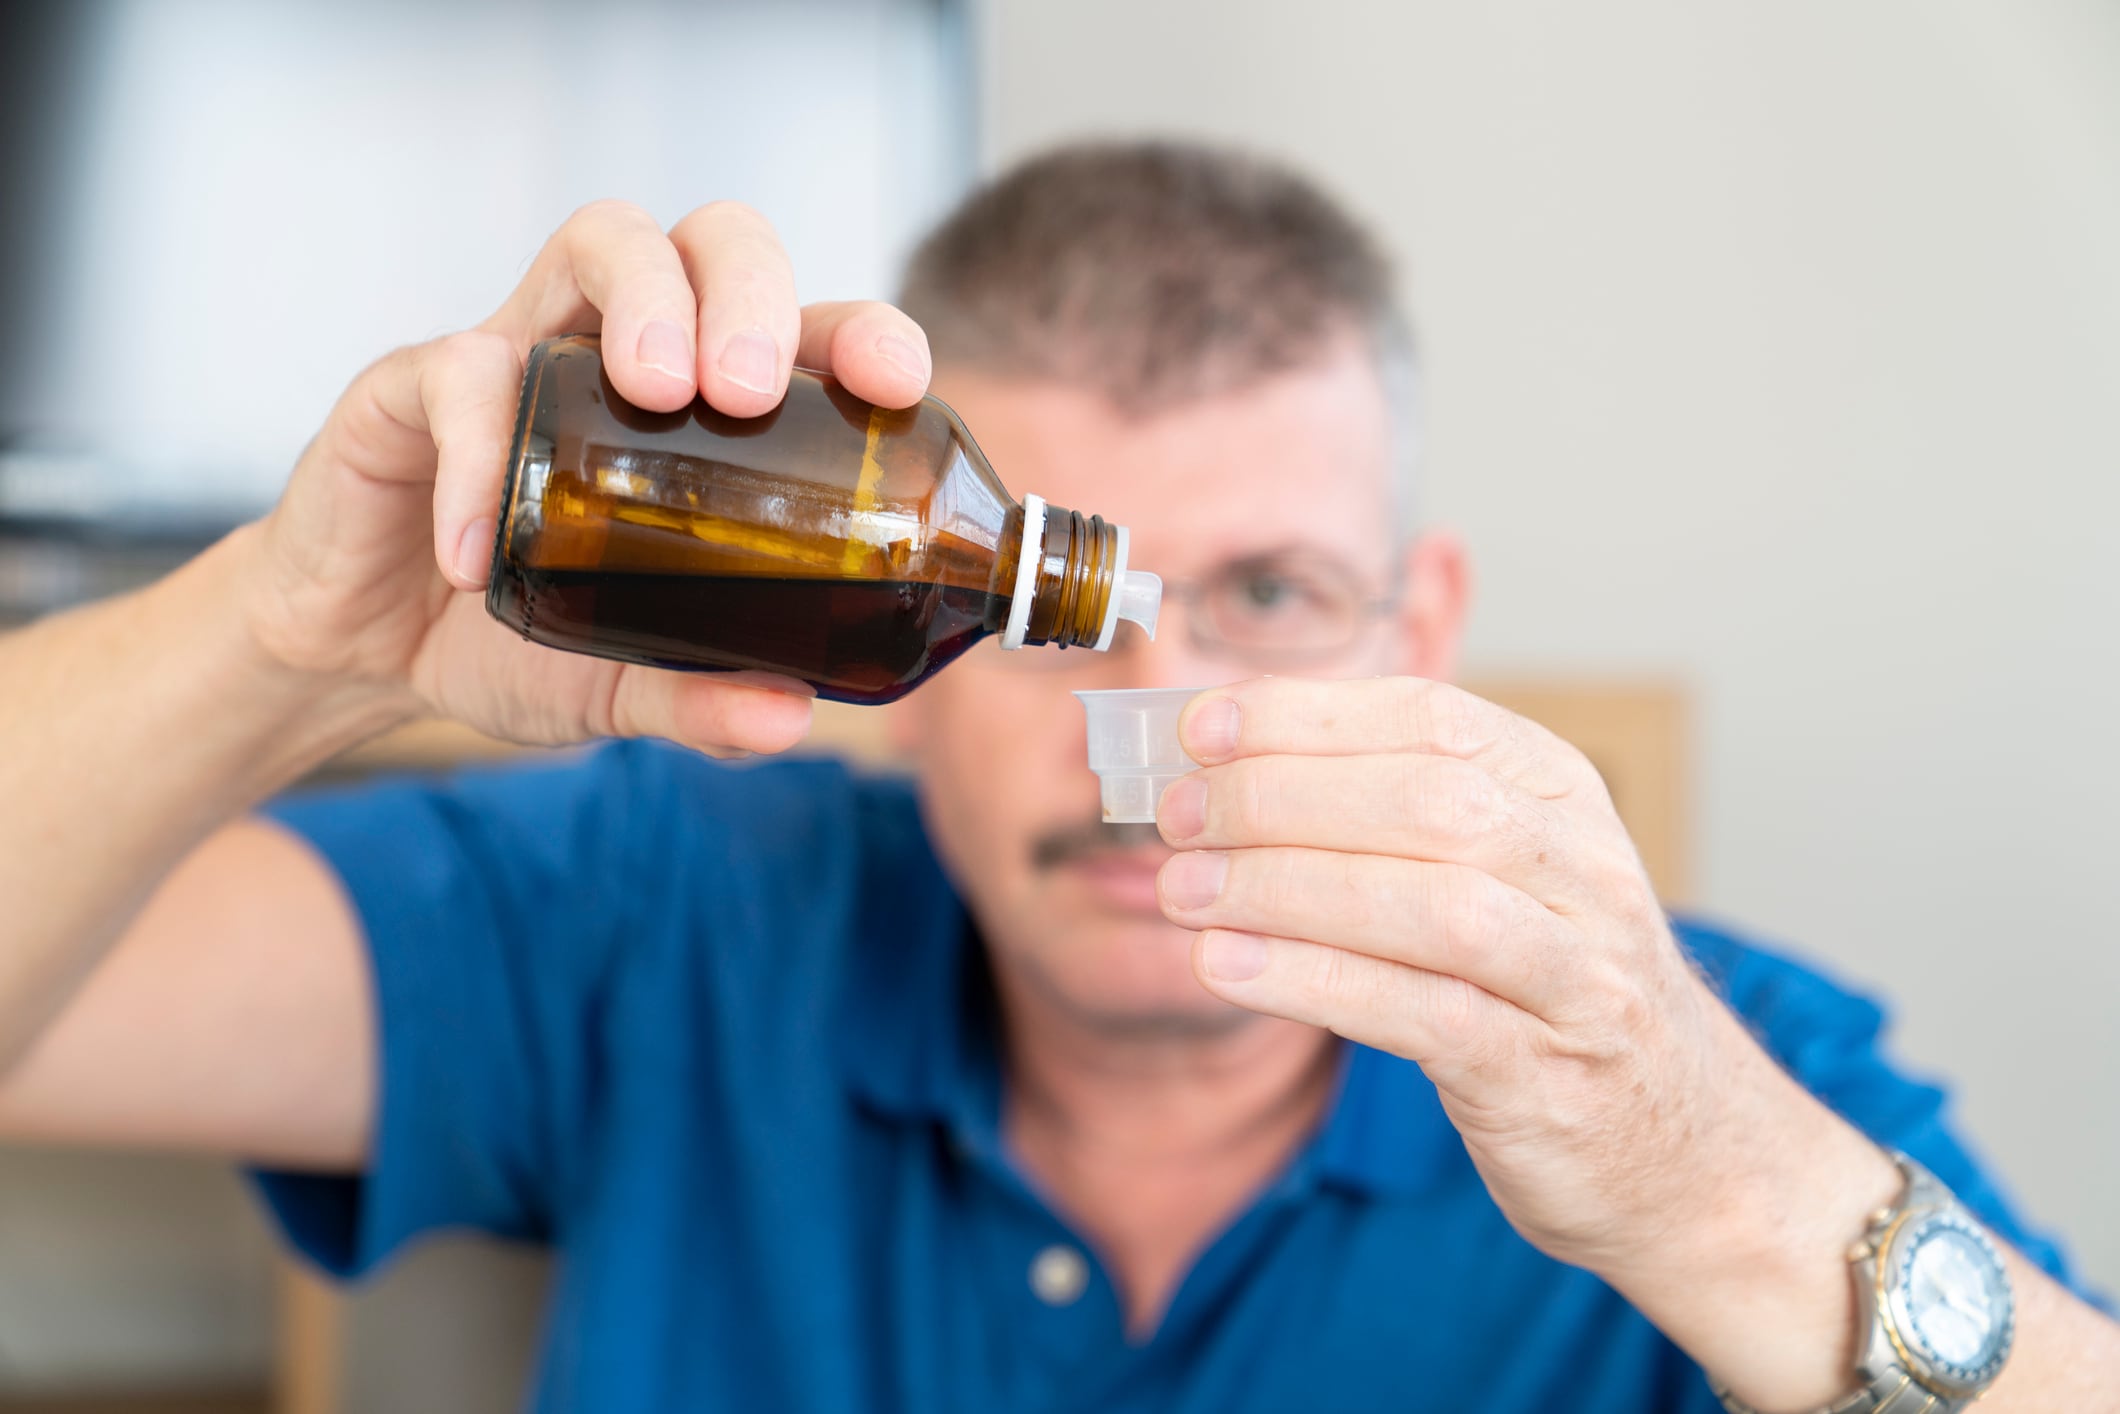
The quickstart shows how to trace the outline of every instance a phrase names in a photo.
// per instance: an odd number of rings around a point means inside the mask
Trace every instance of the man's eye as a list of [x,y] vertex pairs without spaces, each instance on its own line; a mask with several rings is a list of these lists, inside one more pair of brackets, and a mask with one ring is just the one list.
[[1243,599],[1248,608],[1269,609],[1279,605],[1294,592],[1289,582],[1284,579],[1267,576],[1253,576],[1244,581],[1242,587]]

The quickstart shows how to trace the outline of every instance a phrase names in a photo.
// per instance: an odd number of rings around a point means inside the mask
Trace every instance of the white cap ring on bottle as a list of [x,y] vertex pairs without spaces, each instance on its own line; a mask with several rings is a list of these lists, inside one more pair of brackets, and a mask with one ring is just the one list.
[[1001,648],[1010,651],[1021,649],[1026,640],[1036,580],[1037,564],[1041,557],[1047,508],[1043,498],[1030,493],[1023,498],[1023,531],[1009,616],[1001,640]]
[[[1163,582],[1153,573],[1128,570],[1129,532],[1125,526],[1116,527],[1110,596],[1094,651],[1108,651],[1121,618],[1137,623],[1153,641],[1160,609]],[[1004,650],[1020,649],[1026,642],[1047,517],[1047,503],[1033,494],[1023,497],[1024,526],[1009,617],[1000,642]]]

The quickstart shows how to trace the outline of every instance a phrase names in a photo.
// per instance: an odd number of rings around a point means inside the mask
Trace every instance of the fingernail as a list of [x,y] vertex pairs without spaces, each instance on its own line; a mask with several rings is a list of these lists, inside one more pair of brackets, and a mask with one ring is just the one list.
[[1265,940],[1253,934],[1216,932],[1207,935],[1202,942],[1202,961],[1204,972],[1218,980],[1240,982],[1257,978],[1266,968],[1268,948]]
[[1240,727],[1240,708],[1231,698],[1218,697],[1204,703],[1196,709],[1186,729],[1186,741],[1194,758],[1203,762],[1220,760],[1236,750]]
[[1185,777],[1173,783],[1163,791],[1157,814],[1158,822],[1166,838],[1180,840],[1192,838],[1204,830],[1207,787],[1205,781],[1195,777]]
[[497,524],[493,517],[477,519],[462,532],[453,560],[454,570],[460,581],[471,587],[483,586],[488,578]]
[[778,352],[776,343],[762,331],[751,330],[732,336],[723,346],[718,365],[720,373],[731,382],[750,391],[769,394],[775,391],[778,380]]
[[924,385],[927,381],[930,373],[926,357],[908,341],[896,335],[884,335],[877,340],[876,348],[881,356]]
[[1181,910],[1204,908],[1218,899],[1227,877],[1229,864],[1227,854],[1212,851],[1177,854],[1163,866],[1162,881],[1164,896],[1169,905]]
[[645,325],[638,340],[636,355],[641,364],[689,385],[693,378],[693,358],[689,340],[683,331],[672,322],[657,319]]

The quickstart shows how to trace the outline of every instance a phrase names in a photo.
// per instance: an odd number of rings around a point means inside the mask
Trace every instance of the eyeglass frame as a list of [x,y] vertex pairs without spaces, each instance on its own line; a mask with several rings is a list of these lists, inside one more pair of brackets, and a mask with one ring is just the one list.
[[[1185,607],[1187,638],[1192,647],[1204,655],[1266,670],[1271,667],[1296,668],[1324,661],[1355,646],[1371,623],[1399,609],[1405,601],[1402,584],[1386,594],[1352,598],[1348,632],[1344,640],[1308,649],[1246,648],[1202,626],[1207,616],[1199,606],[1204,592],[1219,578],[1250,567],[1269,567],[1298,556],[1311,567],[1327,568],[1350,588],[1360,588],[1361,574],[1330,555],[1280,550],[1241,556],[1213,567],[1207,574],[1193,578],[1164,580],[1163,605],[1179,604]],[[1059,671],[1083,666],[1082,660],[1022,659],[1017,655],[1030,650],[1018,650],[1001,658],[990,654],[985,657],[988,666],[1019,665],[1032,670]]]

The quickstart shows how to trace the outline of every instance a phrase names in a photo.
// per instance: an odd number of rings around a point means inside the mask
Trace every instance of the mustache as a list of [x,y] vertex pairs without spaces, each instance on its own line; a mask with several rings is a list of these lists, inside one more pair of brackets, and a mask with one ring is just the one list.
[[1030,848],[1033,867],[1042,871],[1105,853],[1130,851],[1161,844],[1162,840],[1154,823],[1113,823],[1092,818],[1048,829],[1035,837]]

